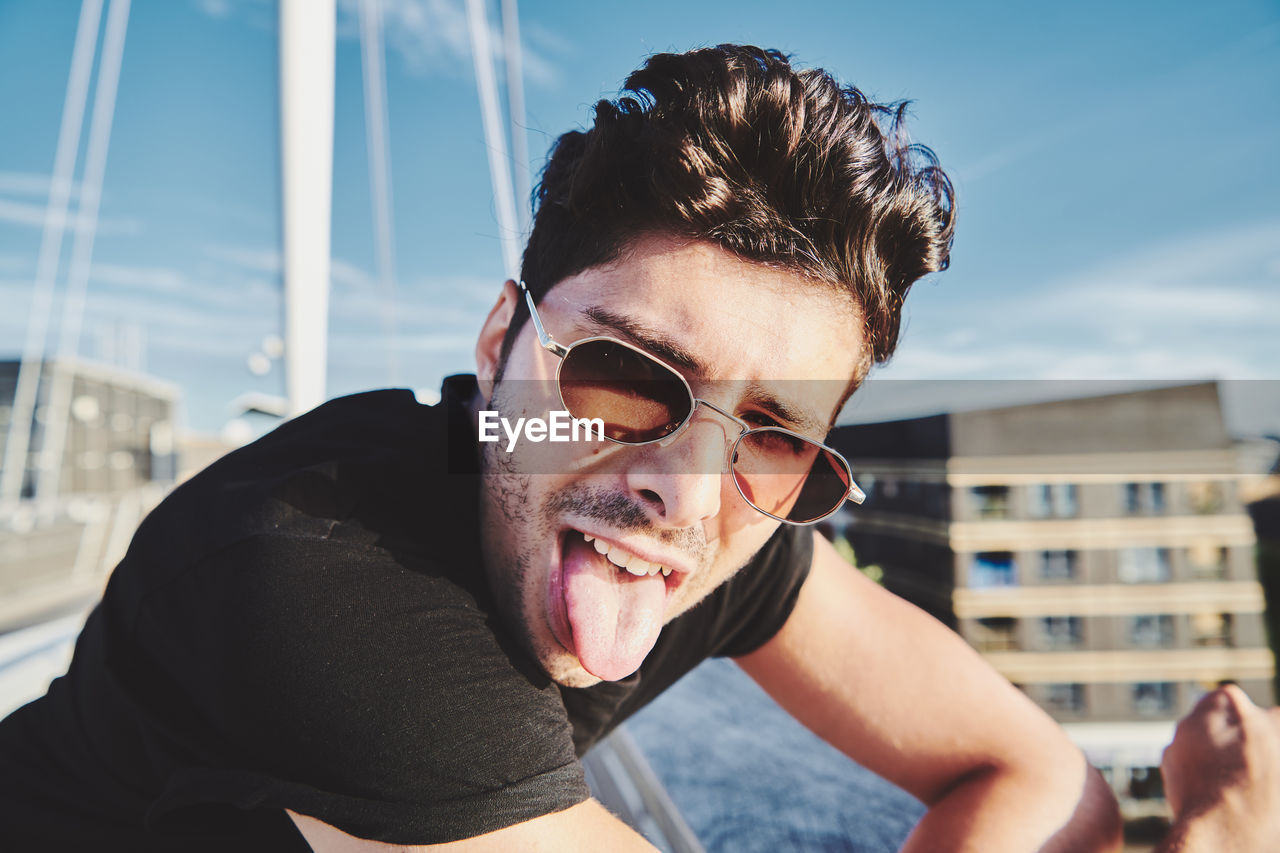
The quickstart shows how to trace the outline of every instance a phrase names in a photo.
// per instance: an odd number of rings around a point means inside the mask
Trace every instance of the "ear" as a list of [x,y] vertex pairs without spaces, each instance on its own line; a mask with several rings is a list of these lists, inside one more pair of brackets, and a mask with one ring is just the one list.
[[482,398],[487,400],[492,397],[494,381],[501,363],[501,354],[502,344],[512,320],[520,298],[516,283],[509,278],[504,284],[498,300],[490,311],[483,325],[478,338],[476,348],[477,379]]

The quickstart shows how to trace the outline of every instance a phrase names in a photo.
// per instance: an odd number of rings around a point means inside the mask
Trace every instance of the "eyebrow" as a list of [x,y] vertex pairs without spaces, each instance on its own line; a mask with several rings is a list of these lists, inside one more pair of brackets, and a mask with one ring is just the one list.
[[[696,375],[707,376],[710,372],[704,362],[671,338],[644,326],[632,318],[598,306],[583,309],[583,315],[596,326],[616,332],[634,344],[670,363],[685,369]],[[746,400],[775,418],[783,426],[810,437],[817,437],[819,441],[829,432],[830,424],[782,400],[758,382],[750,382],[747,388]]]
[[705,376],[710,372],[705,364],[688,350],[681,346],[672,338],[645,327],[631,318],[594,305],[584,310],[583,314],[596,325],[619,332],[636,344],[667,361],[698,375]]
[[759,383],[751,382],[747,389],[747,399],[754,405],[765,411],[779,421],[782,426],[792,429],[807,437],[820,441],[824,439],[830,428],[828,424],[801,409],[795,407],[770,392]]

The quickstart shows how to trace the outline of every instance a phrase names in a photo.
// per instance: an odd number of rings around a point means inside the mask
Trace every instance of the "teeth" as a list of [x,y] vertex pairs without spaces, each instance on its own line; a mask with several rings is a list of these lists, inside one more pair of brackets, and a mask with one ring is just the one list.
[[672,569],[656,564],[650,563],[620,548],[615,549],[607,543],[592,536],[584,533],[583,538],[587,543],[591,543],[597,552],[603,555],[612,563],[638,577],[655,575],[660,572],[665,578],[671,574]]

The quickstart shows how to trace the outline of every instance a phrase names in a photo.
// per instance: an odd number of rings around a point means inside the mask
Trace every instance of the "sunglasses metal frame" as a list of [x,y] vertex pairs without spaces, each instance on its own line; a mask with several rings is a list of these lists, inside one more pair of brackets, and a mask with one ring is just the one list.
[[[691,402],[688,413],[674,429],[659,438],[635,442],[623,441],[606,436],[606,440],[624,446],[642,446],[669,441],[678,434],[692,421],[699,405],[704,405],[739,426],[740,434],[731,444],[727,454],[728,472],[732,474],[736,490],[745,502],[754,509],[775,520],[798,526],[809,526],[817,523],[837,512],[847,499],[861,505],[866,495],[853,479],[851,467],[843,454],[831,447],[787,428],[779,426],[752,427],[749,423],[713,403],[696,396],[685,377],[673,367],[654,355],[637,346],[610,336],[593,336],[581,339],[566,346],[554,340],[543,326],[532,295],[525,283],[521,280],[517,285],[524,294],[537,337],[542,348],[554,354],[560,359],[556,373],[556,387],[562,403],[567,411],[560,374],[566,359],[574,348],[590,342],[605,341],[632,350],[644,358],[658,364],[679,380]],[[794,437],[834,456],[847,474],[848,488],[842,498],[827,512],[816,518],[804,521],[795,521],[777,515],[761,508],[747,497],[733,468],[739,445],[749,434],[779,433]]]

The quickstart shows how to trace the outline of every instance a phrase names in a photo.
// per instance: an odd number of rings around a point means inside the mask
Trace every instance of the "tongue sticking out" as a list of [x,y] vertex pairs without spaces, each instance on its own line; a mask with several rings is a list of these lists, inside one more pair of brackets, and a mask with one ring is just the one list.
[[636,670],[655,643],[661,628],[667,584],[661,574],[637,577],[618,567],[601,555],[578,534],[571,532],[563,557],[564,600],[573,636],[574,651],[583,667],[593,675],[608,681],[624,678]]

